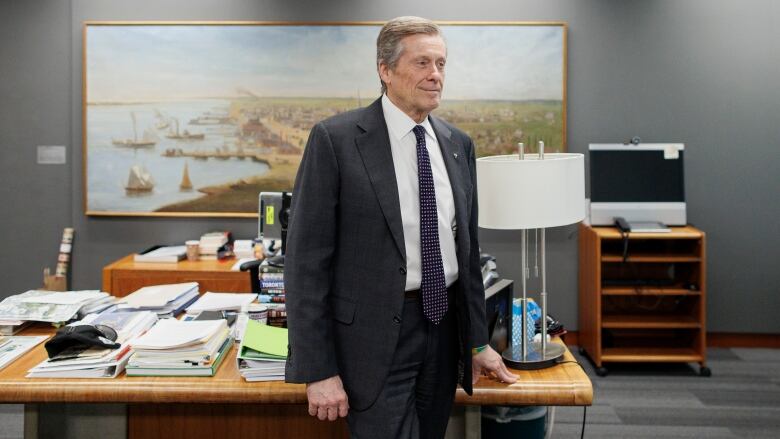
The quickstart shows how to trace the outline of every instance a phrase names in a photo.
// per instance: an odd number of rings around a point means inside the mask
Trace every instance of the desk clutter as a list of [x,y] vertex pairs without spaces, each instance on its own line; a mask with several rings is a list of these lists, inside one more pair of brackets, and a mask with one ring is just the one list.
[[133,258],[135,262],[148,263],[177,263],[185,258],[189,261],[206,260],[222,260],[234,256],[234,248],[236,244],[242,257],[253,257],[254,251],[248,253],[247,246],[251,249],[253,245],[251,240],[245,240],[235,241],[231,232],[227,231],[207,232],[196,240],[187,240],[184,244],[170,245],[157,245],[135,254]]
[[[57,292],[34,290],[8,297],[0,303],[0,370],[43,342],[48,358],[28,370],[27,378],[114,378],[125,372],[126,376],[214,376],[235,342],[239,342],[236,360],[241,375],[248,381],[283,381],[287,351],[287,336],[283,273],[281,267],[261,266],[259,279],[261,294],[243,293],[207,292],[200,296],[198,282],[145,286],[119,299],[99,290]],[[11,336],[36,323],[52,324],[59,329],[53,336]]]

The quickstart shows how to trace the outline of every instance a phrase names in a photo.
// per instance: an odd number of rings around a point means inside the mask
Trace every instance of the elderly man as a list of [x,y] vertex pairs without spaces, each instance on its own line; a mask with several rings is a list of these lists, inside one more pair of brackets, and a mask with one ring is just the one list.
[[286,374],[287,382],[306,383],[310,414],[322,420],[346,417],[353,438],[443,438],[458,381],[468,393],[483,371],[511,384],[516,379],[504,366],[499,355],[488,346],[484,298],[478,254],[475,149],[469,136],[429,113],[439,106],[444,82],[447,51],[439,26],[419,17],[400,17],[387,22],[377,38],[377,66],[384,95],[367,107],[326,119],[313,127],[295,183],[287,246],[286,277],[290,345]]

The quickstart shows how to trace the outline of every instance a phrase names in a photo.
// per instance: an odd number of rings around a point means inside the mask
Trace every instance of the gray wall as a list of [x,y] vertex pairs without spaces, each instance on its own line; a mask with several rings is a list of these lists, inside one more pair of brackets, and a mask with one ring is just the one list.
[[[73,225],[76,229],[73,288],[99,288],[102,267],[113,260],[157,242],[180,242],[212,229],[230,229],[239,237],[253,236],[257,221],[244,219],[87,218],[82,212],[81,95],[81,23],[85,20],[259,20],[306,21],[383,20],[399,15],[415,14],[441,20],[560,20],[569,22],[568,97],[568,150],[585,153],[590,142],[617,142],[638,134],[646,142],[686,142],[686,186],[689,220],[708,233],[708,331],[780,333],[775,313],[780,307],[780,276],[776,267],[780,254],[780,234],[770,225],[780,214],[778,199],[780,160],[780,52],[778,48],[780,5],[773,1],[702,0],[678,1],[530,1],[430,2],[300,1],[110,1],[6,0],[0,4],[0,91],[0,129],[2,228],[6,249],[2,253],[3,297],[39,285],[41,268],[54,265],[62,226]],[[551,312],[573,330],[577,328],[577,250],[576,227],[564,227],[548,231],[548,284]],[[519,232],[484,231],[480,234],[483,249],[498,256],[502,275],[516,279],[519,272]],[[70,162],[63,166],[35,165],[35,145],[67,144]],[[490,67],[485,65],[485,78],[489,81]]]

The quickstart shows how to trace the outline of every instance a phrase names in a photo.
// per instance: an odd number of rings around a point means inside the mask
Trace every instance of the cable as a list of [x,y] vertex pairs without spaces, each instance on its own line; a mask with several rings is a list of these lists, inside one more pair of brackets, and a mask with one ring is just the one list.
[[628,249],[629,237],[628,233],[621,229],[621,231],[620,229],[622,239],[623,247],[623,252],[622,257],[623,263],[627,263],[628,253]]
[[[583,417],[581,430],[581,434],[580,438],[583,439],[584,435],[586,420],[587,406],[583,406]],[[584,372],[586,371],[585,370],[581,363],[575,360],[568,360],[564,361],[561,361],[556,364],[558,364],[573,363],[579,365],[583,371]]]
[[550,439],[552,436],[552,432],[554,427],[555,417],[555,406],[547,406],[547,418],[548,416],[547,426],[545,434],[545,439]]

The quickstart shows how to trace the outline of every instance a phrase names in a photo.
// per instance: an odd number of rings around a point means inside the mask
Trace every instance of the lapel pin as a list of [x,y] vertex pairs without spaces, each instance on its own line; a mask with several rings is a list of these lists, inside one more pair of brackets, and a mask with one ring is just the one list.
[[454,158],[458,159],[456,158],[458,158],[458,154],[457,153],[453,153]]

